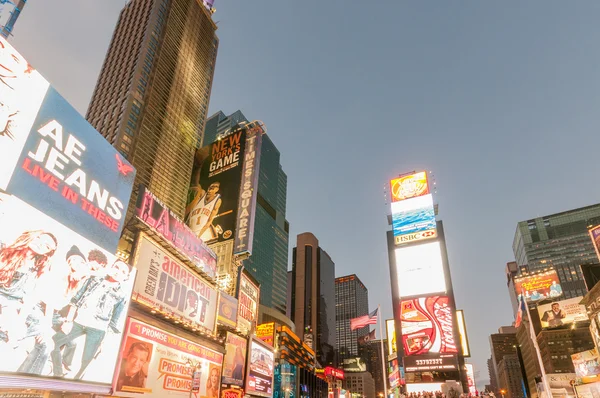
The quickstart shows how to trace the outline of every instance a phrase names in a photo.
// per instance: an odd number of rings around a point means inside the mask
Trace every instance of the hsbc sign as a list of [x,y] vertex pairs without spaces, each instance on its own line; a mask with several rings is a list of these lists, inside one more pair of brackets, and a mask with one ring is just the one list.
[[405,235],[395,236],[395,243],[396,245],[418,241],[430,239],[437,237],[437,232],[434,228],[433,230],[423,231]]

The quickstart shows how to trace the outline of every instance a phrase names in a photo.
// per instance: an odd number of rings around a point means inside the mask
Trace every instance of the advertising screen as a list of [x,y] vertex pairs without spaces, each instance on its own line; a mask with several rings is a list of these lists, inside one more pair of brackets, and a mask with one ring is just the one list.
[[414,174],[407,175],[391,180],[390,183],[391,201],[395,202],[404,200],[429,194],[430,193],[426,171],[422,171]]
[[111,384],[136,271],[107,251],[12,195],[0,194],[0,301],[0,372],[14,372],[107,384]]
[[461,343],[462,353],[463,357],[470,357],[470,350],[465,320],[464,318],[464,314],[463,310],[457,310],[456,313],[458,327],[458,331]]
[[207,247],[205,243],[194,235],[190,229],[167,207],[153,194],[144,187],[140,185],[136,206],[136,217],[142,221],[174,246],[179,251],[190,259],[201,273],[205,273],[208,277],[213,278],[216,276],[217,264],[217,257],[213,250]]
[[557,274],[555,270],[551,270],[542,273],[526,276],[514,278],[515,291],[518,297],[524,294],[527,302],[533,302],[545,299],[554,299],[562,297],[563,291]]
[[447,296],[430,296],[407,300],[402,300],[401,306],[402,342],[403,340],[404,351],[407,356],[416,355],[421,355],[431,353],[458,353],[453,330],[453,317],[454,311]]
[[392,203],[392,226],[396,245],[422,240],[436,238],[437,234],[435,213],[432,194],[427,195]]
[[250,395],[271,397],[273,392],[272,388],[274,371],[274,354],[271,348],[267,346],[259,340],[252,339],[250,343],[250,358],[246,383],[246,393]]
[[474,377],[474,369],[472,364],[465,364],[466,371],[469,391],[469,393],[475,395],[476,393],[476,389]]
[[219,242],[231,241],[234,253],[251,252],[251,243],[257,187],[258,168],[260,155],[260,145],[262,137],[262,129],[249,128],[240,129],[196,151],[185,215],[185,222],[196,236],[208,244]]
[[406,372],[436,371],[454,371],[458,369],[458,364],[456,356],[452,355],[426,355],[424,356],[410,356],[404,357],[404,367]]
[[34,69],[26,61],[4,38],[0,37],[0,68],[3,72],[0,84],[0,188],[16,196],[78,234],[110,252],[115,252],[122,228],[135,174],[134,168]]
[[538,305],[538,312],[541,322],[542,328],[553,328],[574,323],[578,321],[587,321],[588,317],[586,311],[585,306],[579,304],[584,297],[578,297],[542,305]]
[[225,384],[232,384],[242,387],[244,379],[247,350],[247,340],[244,338],[230,332],[227,332],[226,343],[226,355],[224,361],[223,372],[221,382]]
[[597,255],[600,262],[600,225],[597,226],[589,230],[589,233]]
[[388,350],[389,354],[391,354],[397,352],[396,340],[395,323],[394,319],[389,319],[387,320],[386,321],[386,336],[388,343]]
[[253,323],[256,322],[258,315],[258,307],[260,291],[259,287],[251,281],[244,271],[240,275],[238,301],[238,326],[241,330],[248,331],[251,329]]
[[237,322],[238,300],[233,297],[226,294],[227,293],[220,292],[219,297],[219,301],[218,324],[234,328],[237,326]]
[[255,335],[261,340],[268,345],[272,347],[274,346],[275,332],[275,322],[265,323],[261,324],[256,327]]
[[396,248],[395,253],[398,280],[399,292],[400,297],[409,297],[444,292],[446,291],[446,284],[444,268],[441,252],[440,243],[436,241],[408,247]]
[[577,377],[582,379],[583,382],[589,382],[589,380],[600,374],[600,365],[598,353],[597,349],[593,348],[595,349],[585,351],[571,355],[572,360],[575,370]]
[[[113,386],[115,395],[130,397],[160,397],[164,396],[197,397],[219,398],[220,377],[223,358],[222,354],[201,345],[172,334],[133,318],[128,318],[127,329],[127,334],[123,342]],[[193,383],[196,394],[191,394]]]
[[347,358],[343,360],[343,365],[344,371],[350,373],[359,372],[363,372],[367,370],[366,362],[365,362],[363,358],[359,357],[355,357],[353,358]]
[[394,388],[400,385],[400,375],[398,363],[398,359],[392,359],[394,360],[388,362],[388,376],[389,380],[390,388]]
[[152,308],[158,309],[162,312],[168,314],[178,320],[195,328],[199,328],[212,334],[216,326],[218,292],[197,275],[176,259],[145,235],[141,235],[138,242],[134,259],[134,264],[138,271],[138,276],[135,283],[133,295],[134,300]]

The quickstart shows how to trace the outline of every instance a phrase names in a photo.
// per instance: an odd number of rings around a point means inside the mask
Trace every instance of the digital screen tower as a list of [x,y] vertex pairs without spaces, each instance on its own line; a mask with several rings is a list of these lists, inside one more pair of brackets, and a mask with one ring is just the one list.
[[[436,211],[427,173],[422,171],[405,174],[390,180],[392,230],[387,235],[396,341],[396,349],[404,367],[407,392],[432,391],[444,391],[451,387],[452,379],[465,393],[468,389],[462,345],[460,337],[453,291],[442,222],[436,220]],[[425,371],[429,375],[423,378]]]

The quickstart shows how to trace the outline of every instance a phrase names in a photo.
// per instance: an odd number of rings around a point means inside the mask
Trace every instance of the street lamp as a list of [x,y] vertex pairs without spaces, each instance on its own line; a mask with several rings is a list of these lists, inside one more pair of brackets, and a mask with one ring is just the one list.
[[505,395],[506,391],[505,389],[501,389],[500,391],[502,396],[502,398],[504,398],[504,393]]

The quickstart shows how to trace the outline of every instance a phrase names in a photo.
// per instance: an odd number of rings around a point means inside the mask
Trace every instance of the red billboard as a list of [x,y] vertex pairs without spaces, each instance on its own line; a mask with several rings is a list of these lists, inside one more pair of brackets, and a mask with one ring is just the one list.
[[454,311],[452,307],[448,296],[429,296],[406,300],[401,301],[401,328],[404,351],[407,356],[434,353],[458,353],[453,325],[453,317]]

